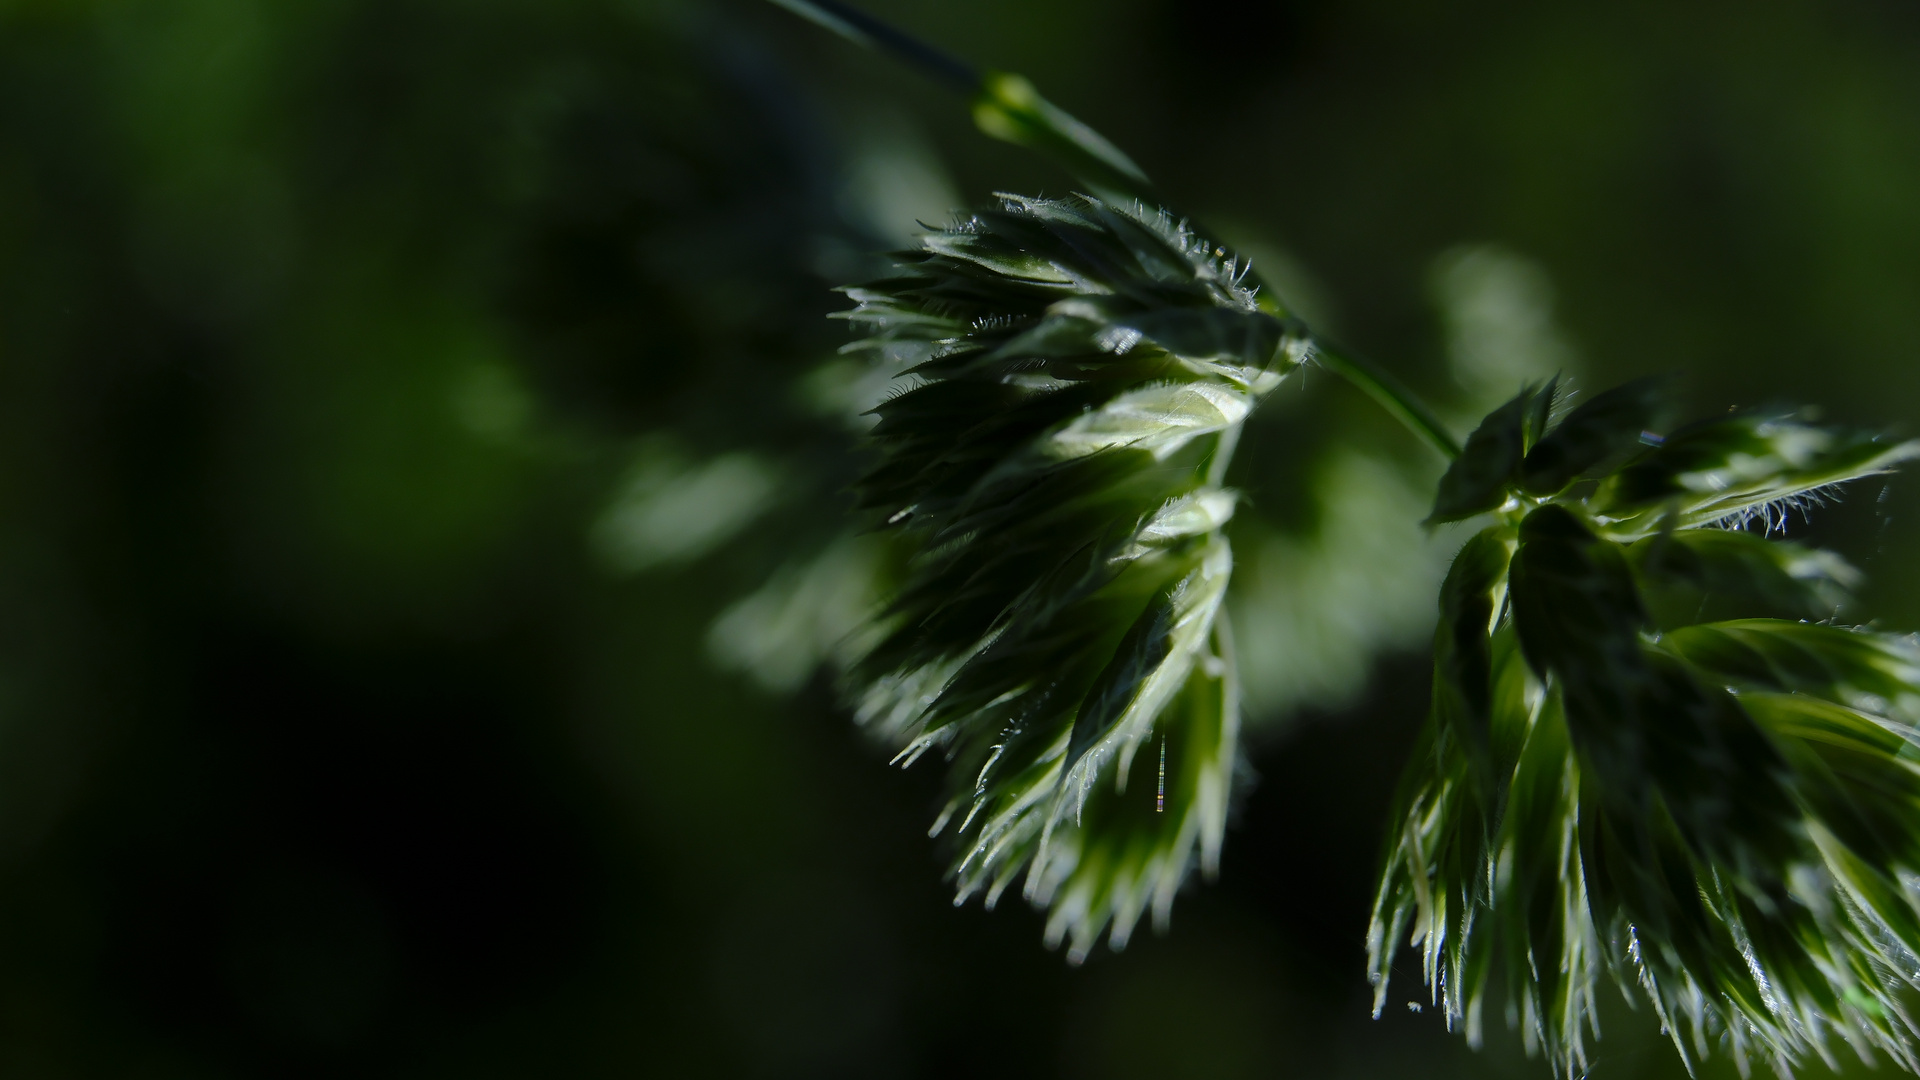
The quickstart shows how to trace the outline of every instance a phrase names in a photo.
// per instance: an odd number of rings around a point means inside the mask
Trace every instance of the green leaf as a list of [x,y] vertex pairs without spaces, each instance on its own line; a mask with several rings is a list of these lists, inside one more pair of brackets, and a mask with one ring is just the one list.
[[1470,539],[1456,558],[1441,589],[1441,625],[1436,635],[1433,702],[1428,726],[1400,794],[1393,818],[1395,833],[1387,855],[1369,933],[1370,976],[1376,985],[1375,1016],[1384,1003],[1393,948],[1409,924],[1423,951],[1423,966],[1430,985],[1447,987],[1445,1005],[1449,1023],[1464,1022],[1477,1042],[1480,1019],[1479,990],[1484,987],[1488,956],[1467,951],[1485,874],[1487,835],[1465,823],[1491,821],[1488,797],[1496,782],[1489,754],[1491,711],[1496,700],[1493,650],[1487,637],[1496,605],[1494,593],[1507,566],[1507,544],[1499,529],[1488,529]]
[[1532,404],[1527,415],[1525,427],[1525,445],[1529,451],[1544,438],[1549,429],[1553,408],[1558,398],[1559,376],[1549,379],[1541,390],[1534,394]]
[[1663,519],[1682,529],[1722,522],[1741,522],[1756,518],[1769,527],[1791,508],[1819,499],[1822,491],[1847,481],[1884,472],[1920,454],[1920,441],[1893,443],[1876,434],[1813,426],[1785,416],[1748,415],[1690,425],[1609,479],[1590,503],[1597,516],[1609,520],[1610,532],[1650,534]]
[[1503,585],[1509,557],[1507,543],[1500,530],[1492,527],[1473,536],[1456,557],[1441,587],[1439,627],[1434,641],[1434,716],[1484,756],[1487,748],[1494,690],[1490,630],[1496,607],[1496,595]]
[[1635,451],[1657,421],[1664,405],[1661,380],[1643,379],[1604,391],[1573,410],[1529,450],[1521,469],[1521,486],[1533,495],[1549,495],[1559,492],[1576,479],[1591,474]]
[[1591,776],[1584,840],[1597,853],[1589,861],[1604,869],[1588,885],[1650,939],[1673,946],[1700,964],[1715,953],[1703,943],[1710,921],[1687,886],[1676,884],[1676,861],[1780,859],[1792,850],[1791,804],[1782,786],[1784,767],[1777,752],[1728,692],[1696,680],[1684,666],[1647,648],[1640,635],[1646,621],[1619,546],[1598,537],[1565,508],[1549,504],[1523,520],[1511,578],[1514,618],[1529,664],[1559,688],[1582,771]]
[[1036,455],[1043,459],[1069,460],[1116,448],[1143,451],[1160,462],[1198,437],[1215,434],[1241,423],[1252,409],[1252,399],[1237,386],[1208,382],[1156,384],[1120,395],[1099,409],[1086,412],[1051,432],[1036,444]]
[[1543,676],[1556,671],[1577,683],[1589,683],[1606,697],[1591,704],[1599,710],[1620,704],[1642,678],[1638,632],[1648,623],[1630,570],[1618,546],[1599,537],[1565,506],[1550,504],[1535,509],[1523,519],[1510,576],[1510,594],[1520,641],[1533,668]]
[[1156,720],[1154,737],[1140,740],[1132,753],[1117,760],[1113,772],[1126,783],[1101,783],[1089,791],[1074,815],[1055,818],[1037,854],[1023,892],[1029,900],[1050,906],[1045,935],[1050,944],[1066,943],[1070,960],[1084,959],[1106,928],[1112,948],[1123,948],[1146,912],[1160,929],[1167,927],[1175,894],[1196,863],[1206,876],[1217,870],[1237,756],[1239,702],[1224,624],[1217,624],[1208,646]]
[[[1203,638],[1210,631],[1213,612],[1219,596],[1218,588],[1207,588],[1212,582],[1183,578],[1176,586],[1153,597],[1125,635],[1083,699],[1074,721],[1065,763],[1069,771],[1080,767],[1087,750],[1101,743],[1128,719],[1133,719],[1135,733],[1147,726],[1175,688],[1185,682]],[[1097,763],[1081,772],[1096,773]]]
[[1760,689],[1809,695],[1878,716],[1905,729],[1920,721],[1920,646],[1912,637],[1782,620],[1751,619],[1683,627],[1662,635],[1660,646],[1734,689]]
[[1499,507],[1508,499],[1508,487],[1515,479],[1525,451],[1527,424],[1537,410],[1540,391],[1530,386],[1484,418],[1441,479],[1435,505],[1426,522],[1430,524],[1461,520]]
[[1626,552],[1646,604],[1657,626],[1668,627],[1743,617],[1832,618],[1859,579],[1859,573],[1835,554],[1738,530],[1697,529],[1661,532],[1632,544]]
[[1041,283],[1062,288],[1044,290],[1043,295],[1081,290],[1085,287],[1072,265],[1026,249],[1005,235],[992,232],[945,231],[930,233],[923,240],[925,251],[974,264],[999,277],[1026,283]]
[[1579,776],[1560,695],[1541,695],[1538,705],[1515,718],[1524,720],[1524,745],[1514,765],[1492,857],[1487,939],[1480,948],[1502,951],[1504,973],[1529,1053],[1543,1050],[1566,1071],[1585,1071],[1588,1062],[1584,1040],[1587,1029],[1597,1036],[1593,997],[1603,962],[1601,939],[1593,918],[1579,839]]
[[1204,308],[1169,308],[1132,315],[1116,321],[1174,354],[1196,360],[1223,360],[1251,370],[1265,370],[1272,362],[1289,328],[1279,319],[1263,312],[1243,312],[1212,307]]

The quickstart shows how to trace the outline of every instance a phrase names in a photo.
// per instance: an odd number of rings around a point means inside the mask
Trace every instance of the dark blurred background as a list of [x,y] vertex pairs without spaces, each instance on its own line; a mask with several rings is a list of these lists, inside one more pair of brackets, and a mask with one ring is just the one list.
[[[1369,1021],[1361,943],[1385,804],[1425,705],[1424,636],[1447,539],[1415,529],[1435,464],[1324,374],[1293,380],[1255,417],[1236,469],[1252,508],[1235,524],[1253,768],[1218,882],[1184,894],[1171,931],[1070,970],[1026,909],[952,908],[927,826],[939,792],[935,765],[897,771],[835,705],[833,648],[885,582],[887,554],[850,532],[843,489],[859,468],[857,407],[879,390],[842,360],[833,286],[876,271],[874,253],[998,189],[1063,193],[1071,183],[1043,162],[973,133],[961,105],[904,71],[755,0],[17,0],[0,6],[0,1075],[25,1077],[580,1076],[1547,1077],[1497,1021],[1479,1054],[1444,1032],[1407,962],[1383,1020]],[[1136,0],[873,0],[872,9],[984,65],[1018,71],[1128,149],[1202,226],[1249,252],[1290,302],[1466,419],[1531,373],[1570,371],[1587,386],[1676,370],[1697,410],[1805,400],[1834,420],[1914,428],[1920,375],[1920,9],[1890,0],[1574,4]],[[1865,483],[1796,531],[1839,547],[1872,575],[1866,610],[1893,628],[1920,627],[1915,485]],[[1610,1014],[1595,1077],[1682,1076],[1646,1011]]]

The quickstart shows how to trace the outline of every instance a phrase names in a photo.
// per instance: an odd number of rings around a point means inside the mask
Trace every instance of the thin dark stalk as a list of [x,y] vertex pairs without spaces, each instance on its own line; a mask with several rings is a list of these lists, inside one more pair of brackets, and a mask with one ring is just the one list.
[[1027,78],[1011,73],[981,70],[873,16],[837,0],[771,0],[778,5],[858,45],[891,55],[938,82],[968,97],[977,127],[985,134],[1034,149],[1066,168],[1089,190],[1106,200],[1159,202],[1150,181],[1136,163],[1096,131],[1040,95]]
[[[976,124],[985,134],[1033,148],[1059,163],[1103,198],[1162,203],[1147,175],[1108,139],[1044,98],[1021,75],[981,71],[966,62],[840,0],[772,0],[770,1],[856,44],[892,55],[938,82],[970,97]],[[1358,387],[1421,439],[1449,459],[1458,457],[1461,448],[1427,405],[1393,377],[1373,365],[1316,339],[1315,344],[1323,365]]]
[[856,44],[890,54],[957,92],[973,95],[982,89],[982,73],[966,62],[875,17],[837,0],[771,0],[776,4]]

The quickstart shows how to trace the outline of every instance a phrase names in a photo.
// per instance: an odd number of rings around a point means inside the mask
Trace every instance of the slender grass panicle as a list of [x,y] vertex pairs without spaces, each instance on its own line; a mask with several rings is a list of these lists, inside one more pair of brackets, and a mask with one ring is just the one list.
[[1495,521],[1465,545],[1442,589],[1430,720],[1400,792],[1367,944],[1379,1012],[1396,947],[1407,937],[1422,951],[1424,978],[1450,1021],[1479,1041],[1489,992],[1504,983],[1507,1018],[1568,1077],[1585,1071],[1599,983],[1607,976],[1650,1003],[1689,1066],[1720,1042],[1743,1068],[1756,1057],[1783,1074],[1811,1054],[1831,1062],[1835,1037],[1915,1070],[1915,1028],[1903,995],[1920,984],[1920,648],[1912,638],[1837,625],[1836,608],[1857,575],[1837,557],[1742,529],[1834,484],[1876,473],[1920,454],[1920,447],[1765,414],[1726,417],[1658,436],[1659,388],[1640,382],[1597,396],[1552,425],[1556,387],[1532,387],[1485,419],[1441,484],[1435,521],[1492,512]]
[[1016,879],[1030,902],[1051,908],[1047,937],[1081,959],[1110,925],[1112,946],[1121,948],[1147,907],[1164,923],[1175,891],[1196,860],[1210,872],[1218,858],[1237,753],[1238,702],[1231,646],[1219,611],[1233,561],[1223,530],[1236,499],[1220,482],[1240,426],[1256,402],[1306,356],[1305,331],[1242,283],[1245,267],[1162,211],[1116,207],[1086,195],[1056,201],[1003,195],[998,206],[926,237],[921,250],[900,255],[897,277],[847,291],[858,305],[845,315],[869,335],[849,347],[902,371],[902,391],[875,410],[880,461],[860,486],[863,506],[887,528],[908,533],[920,551],[856,675],[859,718],[913,761],[931,749],[949,759],[951,798],[933,830],[955,836],[958,902],[980,893],[991,906]]

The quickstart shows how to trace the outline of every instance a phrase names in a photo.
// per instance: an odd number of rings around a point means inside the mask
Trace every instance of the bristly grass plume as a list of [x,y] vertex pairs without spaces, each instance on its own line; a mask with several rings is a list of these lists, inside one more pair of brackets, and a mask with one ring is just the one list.
[[1568,410],[1556,382],[1528,387],[1485,419],[1462,447],[1426,407],[1377,369],[1326,346],[1244,282],[1245,269],[1164,212],[1112,205],[1152,193],[1133,161],[1013,77],[985,75],[834,0],[775,0],[856,41],[885,48],[971,96],[981,129],[1048,153],[1102,197],[1051,201],[1010,197],[904,256],[896,278],[850,291],[869,336],[855,346],[908,373],[906,390],[877,410],[881,461],[862,487],[867,511],[918,541],[918,559],[854,673],[860,718],[914,759],[933,749],[950,761],[950,799],[934,828],[952,830],[959,897],[996,898],[1017,879],[1077,960],[1108,926],[1118,949],[1150,905],[1161,920],[1191,864],[1217,861],[1235,758],[1236,675],[1220,607],[1232,559],[1221,531],[1235,504],[1220,482],[1236,435],[1257,398],[1312,352],[1451,461],[1428,522],[1491,521],[1462,548],[1441,588],[1430,717],[1396,799],[1367,944],[1377,1015],[1400,944],[1417,946],[1435,1002],[1477,1044],[1490,995],[1504,996],[1506,1020],[1569,1079],[1585,1072],[1601,982],[1648,1001],[1690,1069],[1718,1043],[1746,1070],[1756,1058],[1784,1076],[1811,1055],[1833,1063],[1835,1039],[1920,1072],[1908,1002],[1920,983],[1920,641],[1836,621],[1857,574],[1835,555],[1770,537],[1775,525],[1838,486],[1920,456],[1920,444],[1814,425],[1792,414],[1736,414],[1666,432],[1659,384],[1631,383]]
[[[897,277],[846,291],[859,305],[846,315],[870,334],[853,346],[905,371],[902,391],[875,410],[881,461],[861,485],[862,502],[884,527],[909,532],[920,549],[908,581],[883,615],[877,643],[856,670],[860,720],[897,745],[908,763],[932,749],[949,760],[951,799],[933,829],[955,836],[958,900],[982,893],[990,906],[1018,879],[1028,900],[1050,908],[1047,937],[1081,959],[1110,925],[1110,943],[1121,948],[1147,907],[1164,923],[1175,891],[1196,860],[1210,871],[1218,858],[1237,750],[1238,702],[1232,653],[1220,607],[1233,561],[1223,531],[1236,499],[1220,482],[1240,426],[1257,400],[1302,360],[1308,343],[1297,323],[1261,305],[1242,279],[1245,268],[1162,211],[1116,207],[1089,197],[1049,200],[1002,196],[1000,205],[927,237],[921,250],[900,255]],[[1155,767],[1165,768],[1164,805],[1157,805]]]
[[1442,482],[1433,519],[1456,520],[1491,511],[1495,521],[1465,545],[1442,589],[1430,720],[1400,793],[1367,945],[1379,1012],[1395,950],[1407,932],[1423,954],[1425,978],[1449,1020],[1479,1042],[1488,995],[1503,984],[1507,1018],[1569,1078],[1585,1072],[1599,982],[1608,976],[1649,1001],[1689,1067],[1719,1040],[1742,1067],[1758,1057],[1783,1075],[1811,1053],[1831,1063],[1832,1036],[1915,1069],[1915,1029],[1903,996],[1920,982],[1920,649],[1912,638],[1836,625],[1836,606],[1857,575],[1836,556],[1744,530],[1825,489],[1917,456],[1920,446],[1810,425],[1788,415],[1736,415],[1654,435],[1660,395],[1650,382],[1601,393],[1551,426],[1555,386],[1530,388],[1485,419]]

